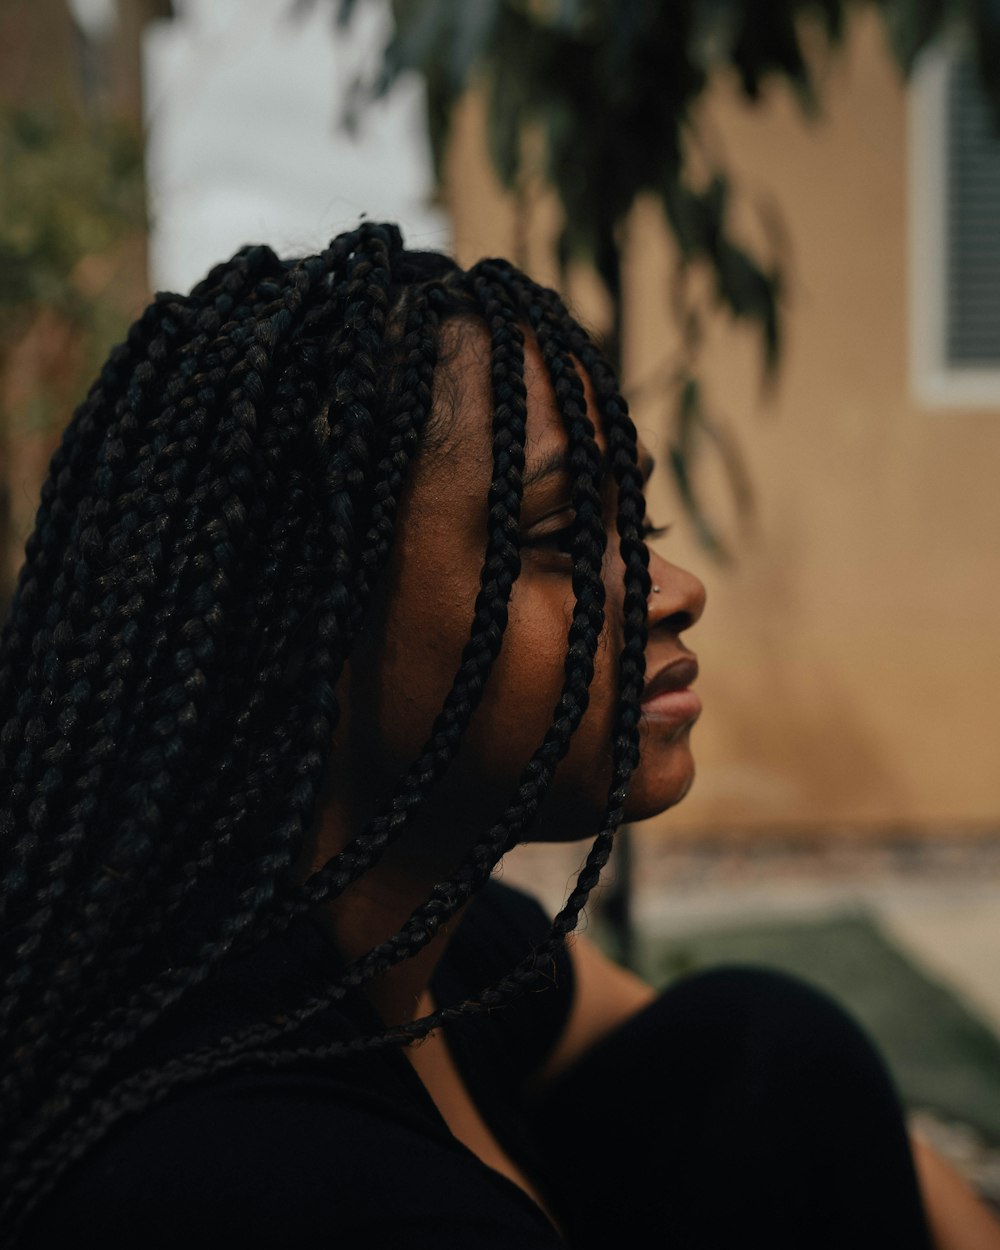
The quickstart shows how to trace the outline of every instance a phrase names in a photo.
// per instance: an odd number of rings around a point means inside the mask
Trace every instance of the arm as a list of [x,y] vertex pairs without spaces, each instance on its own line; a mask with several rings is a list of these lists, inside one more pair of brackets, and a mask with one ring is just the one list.
[[1000,1250],[1000,1222],[959,1175],[918,1136],[911,1139],[920,1187],[937,1250]]

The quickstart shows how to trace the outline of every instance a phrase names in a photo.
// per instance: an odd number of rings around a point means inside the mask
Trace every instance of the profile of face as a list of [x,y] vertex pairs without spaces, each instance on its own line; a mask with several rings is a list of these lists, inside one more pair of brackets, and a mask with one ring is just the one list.
[[[450,687],[469,635],[485,546],[488,489],[492,470],[488,336],[482,326],[465,319],[445,327],[452,341],[435,382],[435,435],[419,451],[401,504],[390,565],[366,632],[354,652],[340,689],[342,717],[336,738],[334,791],[355,806],[351,822],[370,815],[372,793],[383,797],[418,753]],[[483,695],[432,810],[476,835],[500,815],[523,769],[551,723],[561,689],[574,601],[570,547],[572,481],[565,463],[568,435],[537,342],[525,335],[526,432],[520,575],[514,584],[503,642]],[[694,769],[689,737],[701,705],[690,687],[698,668],[681,635],[701,616],[706,594],[699,580],[651,551],[646,682],[640,725],[641,762],[633,775],[625,819],[644,819],[678,802],[691,786]],[[588,705],[530,836],[544,841],[593,837],[606,805],[612,767],[611,736],[617,703],[618,657],[622,642],[623,571],[616,531],[616,487],[609,473],[602,492],[608,543],[604,561],[605,625],[598,649]],[[606,450],[591,384],[581,368],[588,408],[601,452]],[[640,456],[647,477],[652,461],[641,447]]]

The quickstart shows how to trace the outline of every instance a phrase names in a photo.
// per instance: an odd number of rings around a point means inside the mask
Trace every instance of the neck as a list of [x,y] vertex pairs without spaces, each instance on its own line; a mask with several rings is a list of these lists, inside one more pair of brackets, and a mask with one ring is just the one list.
[[[398,931],[416,907],[428,897],[433,886],[432,880],[424,891],[394,888],[394,883],[374,879],[379,875],[374,869],[371,874],[353,885],[341,896],[324,904],[323,920],[332,939],[348,961],[357,959]],[[363,990],[387,1026],[407,1023],[428,1011],[430,981],[459,919],[461,912],[440,928],[434,938],[413,955],[364,983]]]
[[[323,904],[321,921],[347,962],[359,958],[395,934],[406,923],[412,912],[429,898],[436,883],[449,877],[462,856],[457,838],[446,836],[438,823],[432,832],[417,822],[398,842],[388,848],[378,862],[339,896]],[[387,1026],[407,1023],[431,1010],[430,981],[462,914],[461,908],[420,951],[366,982],[362,989]],[[313,871],[318,868],[349,840],[335,811],[327,809],[321,822]]]

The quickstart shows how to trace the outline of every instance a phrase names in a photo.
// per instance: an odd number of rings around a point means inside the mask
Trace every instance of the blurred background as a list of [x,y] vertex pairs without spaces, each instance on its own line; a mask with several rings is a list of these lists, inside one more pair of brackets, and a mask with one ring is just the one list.
[[[716,961],[760,961],[802,973],[844,998],[879,1040],[922,1127],[997,1202],[1000,1198],[1000,488],[1000,21],[988,3],[738,0],[464,0],[1,0],[0,42],[0,603],[9,597],[46,465],[64,423],[103,359],[154,289],[185,289],[244,242],[265,241],[288,255],[315,250],[362,215],[399,221],[410,245],[452,250],[463,263],[499,253],[565,293],[617,362],[640,432],[661,463],[650,494],[652,519],[673,524],[662,551],[706,580],[710,606],[691,639],[702,659],[704,716],[695,733],[700,779],[681,809],[634,831],[595,931],[658,981]],[[581,856],[580,846],[519,849],[503,869],[558,906]]]

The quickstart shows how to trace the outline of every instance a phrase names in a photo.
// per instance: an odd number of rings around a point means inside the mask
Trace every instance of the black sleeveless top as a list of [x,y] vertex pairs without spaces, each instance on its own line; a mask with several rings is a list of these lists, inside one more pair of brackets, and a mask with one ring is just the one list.
[[[545,969],[547,985],[498,1010],[448,1025],[447,1040],[471,1095],[500,1143],[541,1190],[575,1248],[660,1244],[679,1250],[768,1247],[777,1250],[930,1250],[900,1106],[880,1058],[855,1024],[831,1000],[791,978],[757,969],[719,969],[682,980],[586,1056],[538,1101],[529,1100],[525,1087],[562,1032],[573,997],[571,963],[564,951]],[[171,1250],[311,1246],[458,1250],[551,1250],[565,1244],[533,1200],[454,1139],[405,1055],[391,1048],[269,1071],[232,1072],[170,1095],[164,1103],[120,1124],[60,1182],[30,1223],[25,1244],[37,1248],[76,1244]],[[319,930],[305,923],[278,941],[267,942],[198,996],[140,1056],[143,1063],[165,1061],[250,1022],[268,1018],[323,985],[337,958]],[[493,882],[468,907],[434,979],[435,996],[440,1003],[457,1002],[496,981],[546,936],[549,922],[533,899]],[[305,1045],[377,1032],[382,1024],[359,995],[310,1022],[296,1039]]]

